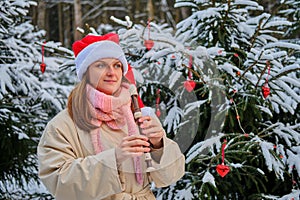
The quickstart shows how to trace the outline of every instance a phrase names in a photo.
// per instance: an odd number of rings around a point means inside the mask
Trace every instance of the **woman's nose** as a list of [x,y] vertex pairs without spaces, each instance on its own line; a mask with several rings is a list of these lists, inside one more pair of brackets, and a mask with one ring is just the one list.
[[107,66],[107,70],[106,70],[108,75],[114,75],[115,73],[113,66],[114,65],[109,65]]

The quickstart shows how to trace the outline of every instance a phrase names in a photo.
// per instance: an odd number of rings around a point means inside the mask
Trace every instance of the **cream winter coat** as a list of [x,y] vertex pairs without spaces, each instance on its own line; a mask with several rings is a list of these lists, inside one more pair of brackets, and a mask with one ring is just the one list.
[[[101,127],[101,142],[105,150],[95,156],[89,133],[83,131],[76,126],[66,110],[62,111],[49,122],[40,140],[38,147],[39,171],[39,177],[50,192],[58,200],[98,200],[102,199],[107,200],[124,200],[135,199],[140,200],[145,199],[150,200],[155,198],[150,189],[150,182],[154,183],[156,187],[165,187],[175,182],[183,176],[185,159],[178,146],[174,141],[164,137],[164,147],[160,149],[155,149],[152,151],[153,165],[155,170],[149,173],[144,172],[144,181],[143,185],[139,185],[136,181],[134,171],[134,167],[132,159],[128,159],[119,166],[117,166],[115,154],[115,148],[120,142],[123,137],[127,135],[127,127],[117,131],[111,129],[103,123]],[[142,161],[144,169],[145,172],[145,162]]]

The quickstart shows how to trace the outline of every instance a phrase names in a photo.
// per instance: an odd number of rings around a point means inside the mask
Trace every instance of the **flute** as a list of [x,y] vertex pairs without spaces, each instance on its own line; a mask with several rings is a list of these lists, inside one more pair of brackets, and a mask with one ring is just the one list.
[[[138,127],[139,133],[140,135],[142,132],[140,127],[140,123],[137,121],[142,117],[142,113],[138,103],[138,96],[136,87],[132,84],[131,84],[129,88],[129,90],[131,97],[133,108],[133,112],[134,118],[136,122]],[[148,153],[145,153],[145,160],[147,168],[147,170],[145,171],[149,172],[155,169],[153,168],[152,164],[152,160],[150,152],[146,152]]]

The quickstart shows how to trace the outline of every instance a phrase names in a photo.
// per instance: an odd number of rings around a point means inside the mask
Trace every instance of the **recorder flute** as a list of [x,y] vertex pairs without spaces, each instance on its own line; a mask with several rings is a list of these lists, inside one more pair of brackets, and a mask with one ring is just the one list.
[[[134,85],[130,85],[129,90],[131,97],[133,108],[133,114],[139,130],[140,135],[141,134],[141,130],[140,125],[138,121],[142,116],[142,113],[138,103],[138,96],[136,88]],[[145,153],[145,160],[148,172],[152,170],[153,170],[152,161],[151,155],[150,152],[146,152],[148,153]]]

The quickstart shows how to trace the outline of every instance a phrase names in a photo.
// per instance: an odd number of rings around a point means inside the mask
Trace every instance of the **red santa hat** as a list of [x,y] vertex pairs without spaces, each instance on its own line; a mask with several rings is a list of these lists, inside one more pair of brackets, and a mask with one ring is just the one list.
[[128,70],[128,66],[127,61],[125,55],[123,51],[119,45],[119,36],[114,33],[109,33],[102,36],[96,35],[88,35],[84,37],[84,38],[73,43],[72,47],[75,55],[75,59],[76,69],[77,75],[80,80],[82,79],[83,75],[91,64],[100,59],[105,58],[113,58],[117,59],[122,63],[123,67],[123,74],[125,75]]

